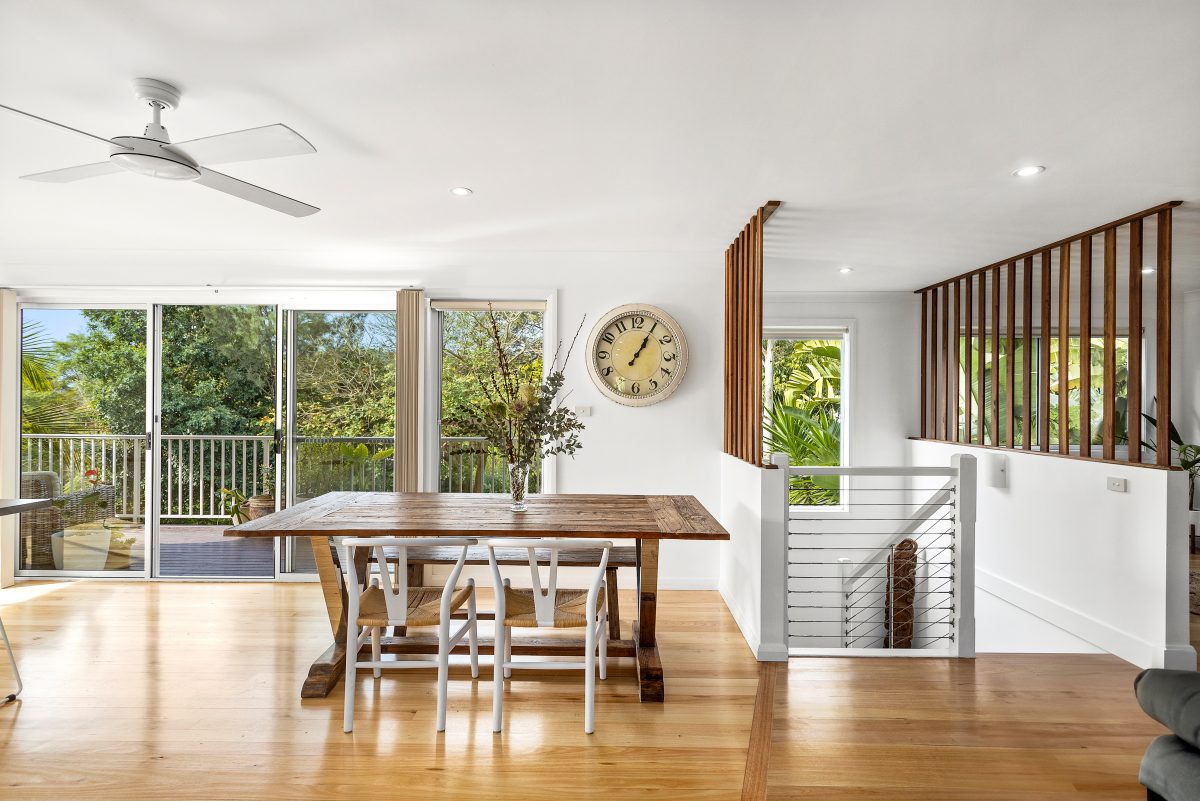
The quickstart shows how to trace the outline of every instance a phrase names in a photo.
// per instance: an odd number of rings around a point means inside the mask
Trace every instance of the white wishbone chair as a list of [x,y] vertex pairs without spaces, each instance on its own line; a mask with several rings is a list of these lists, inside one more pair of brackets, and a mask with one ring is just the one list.
[[[469,546],[477,544],[476,539],[367,537],[342,540],[346,555],[347,585],[347,617],[344,730],[351,733],[353,726],[356,668],[371,668],[376,679],[380,678],[382,669],[422,668],[436,665],[438,672],[437,703],[437,732],[445,731],[449,652],[466,635],[469,639],[471,675],[478,678],[478,640],[474,580],[469,578],[464,587],[457,586]],[[388,626],[416,627],[438,626],[438,653],[436,658],[383,661],[381,654],[381,629]],[[444,587],[408,587],[407,548],[430,546],[461,547],[461,551]],[[372,549],[380,576],[363,589],[368,576],[359,577],[355,551],[364,548]],[[450,629],[451,615],[465,604],[467,608],[467,621],[452,635]],[[358,654],[369,635],[372,645],[371,660],[360,660]],[[390,564],[386,549],[397,549],[399,558]]]
[[[571,539],[494,539],[487,542],[496,595],[496,623],[493,716],[493,732],[502,731],[504,679],[511,677],[512,668],[583,669],[585,676],[585,710],[584,731],[590,735],[594,730],[595,684],[598,651],[600,679],[606,679],[608,643],[605,572],[612,545],[610,541]],[[583,663],[532,661],[513,662],[511,656],[511,631],[513,627],[532,628],[585,628],[585,659]],[[558,556],[561,551],[600,550],[597,569],[588,590],[560,589],[557,585]],[[530,589],[513,589],[509,580],[501,578],[495,548],[523,548],[527,550],[532,585]],[[547,583],[543,589],[538,551],[548,552]]]

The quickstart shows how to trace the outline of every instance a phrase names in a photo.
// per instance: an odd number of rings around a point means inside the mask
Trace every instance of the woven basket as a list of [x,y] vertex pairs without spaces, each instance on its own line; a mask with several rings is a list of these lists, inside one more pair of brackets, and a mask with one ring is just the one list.
[[275,512],[275,499],[273,495],[257,495],[248,498],[242,506],[242,514],[248,520],[253,520]]

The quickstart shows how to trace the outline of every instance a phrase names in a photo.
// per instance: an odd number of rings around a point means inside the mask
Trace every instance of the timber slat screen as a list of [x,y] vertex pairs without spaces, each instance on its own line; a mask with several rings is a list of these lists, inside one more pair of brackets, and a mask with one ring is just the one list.
[[1170,407],[1172,211],[1181,201],[1172,201],[918,290],[921,300],[921,438],[1166,467],[1172,463],[1169,434]]
[[765,223],[780,205],[781,201],[769,201],[758,209],[725,253],[725,351],[724,452],[755,465],[762,465],[762,326],[763,304],[763,234]]

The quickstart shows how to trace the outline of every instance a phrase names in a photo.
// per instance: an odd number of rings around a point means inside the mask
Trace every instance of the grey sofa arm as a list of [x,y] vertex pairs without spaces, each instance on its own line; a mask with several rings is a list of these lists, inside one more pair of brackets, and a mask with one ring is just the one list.
[[1168,728],[1178,737],[1193,747],[1200,748],[1200,673],[1194,671],[1155,669],[1143,670],[1135,680],[1135,691],[1138,702],[1145,713]]

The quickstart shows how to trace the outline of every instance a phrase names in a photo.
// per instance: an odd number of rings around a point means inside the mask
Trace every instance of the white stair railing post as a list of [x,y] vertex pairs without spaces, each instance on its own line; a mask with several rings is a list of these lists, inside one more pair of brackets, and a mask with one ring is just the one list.
[[841,647],[845,648],[849,647],[849,624],[851,588],[847,586],[847,570],[851,560],[847,557],[839,557],[837,561],[838,565],[838,589],[839,603],[841,610]]
[[955,598],[955,649],[959,657],[975,658],[975,537],[977,482],[977,457],[965,454],[955,454],[952,458],[952,464],[958,470],[957,483],[955,538],[957,546],[953,570]]

